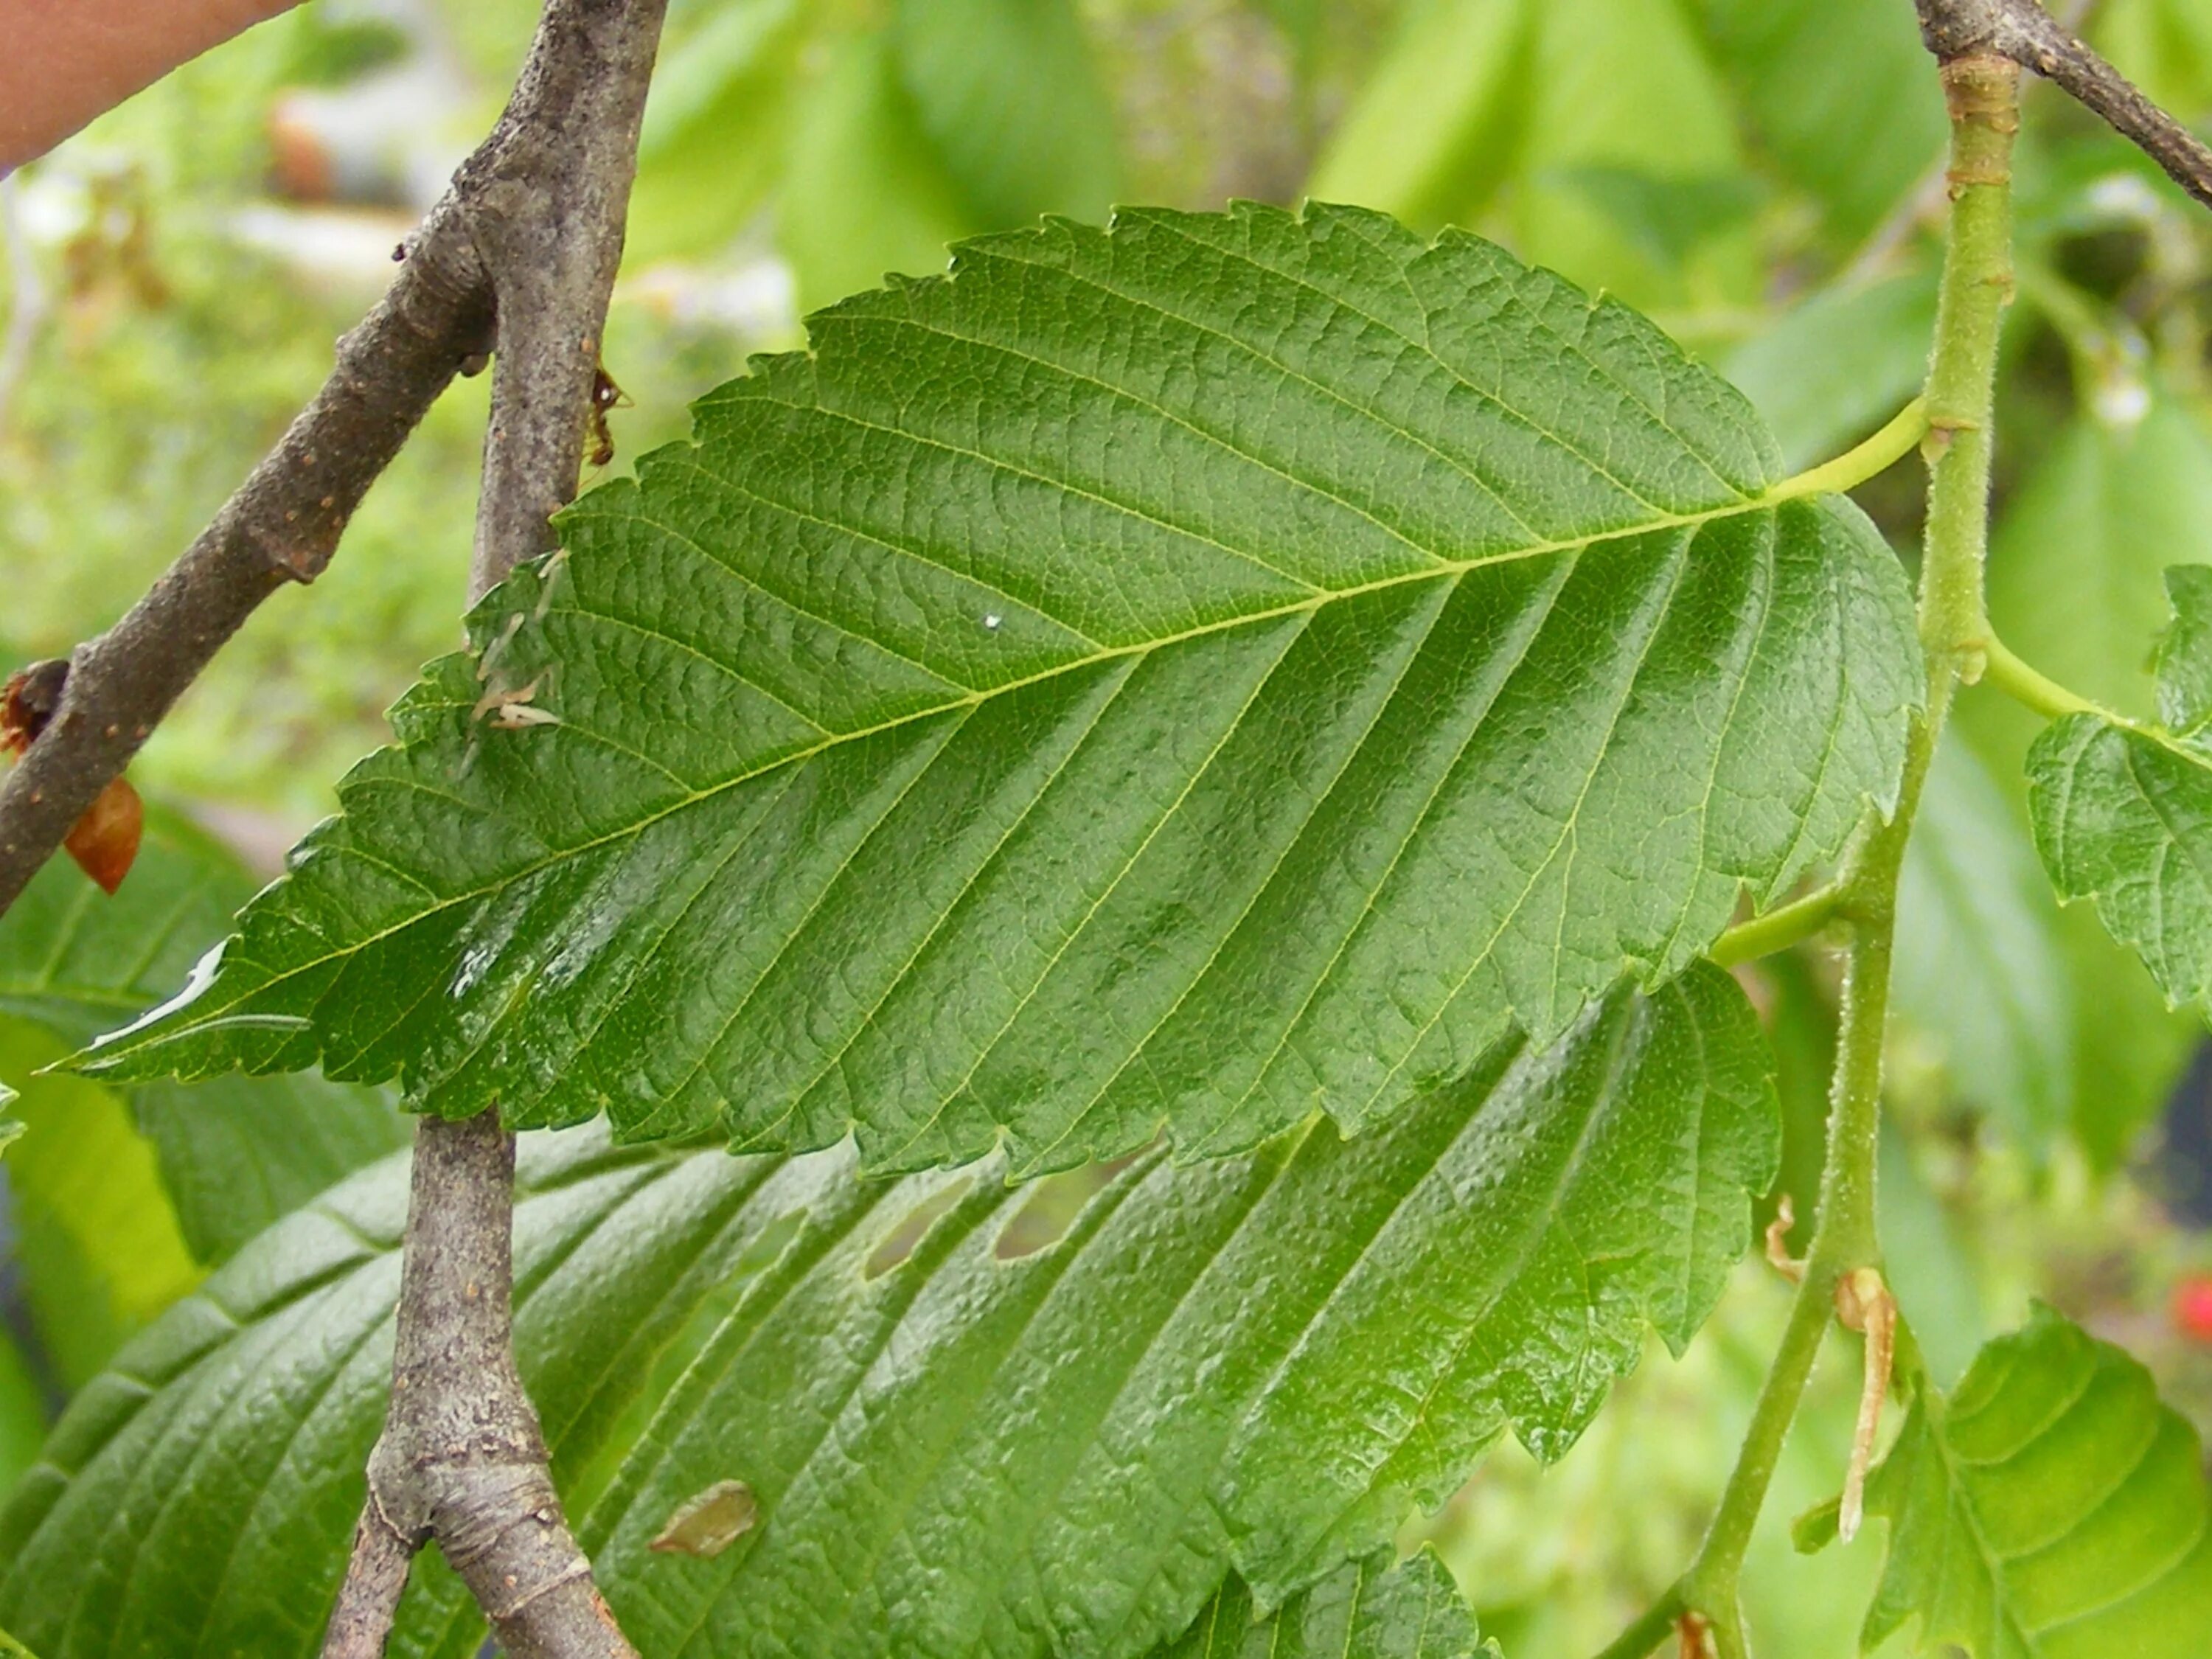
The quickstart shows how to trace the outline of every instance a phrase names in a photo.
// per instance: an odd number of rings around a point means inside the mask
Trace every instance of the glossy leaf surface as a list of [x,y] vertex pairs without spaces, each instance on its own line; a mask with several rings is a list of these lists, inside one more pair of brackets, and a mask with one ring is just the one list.
[[1794,498],[1743,399],[1636,316],[1455,233],[1430,245],[1372,213],[1125,215],[1110,233],[1062,225],[968,245],[954,276],[858,297],[814,319],[815,354],[772,360],[700,405],[698,443],[663,451],[566,515],[564,554],[505,585],[474,617],[476,652],[441,662],[397,714],[404,745],[371,758],[196,994],[101,1047],[91,1068],[124,1078],[303,1066],[407,1084],[427,1109],[550,1126],[607,1114],[632,1139],[721,1130],[747,1149],[814,1148],[854,1132],[870,1170],[957,1163],[1004,1143],[1019,1174],[1128,1152],[1166,1127],[1191,1155],[1243,1150],[1320,1109],[1354,1130],[1466,1071],[1513,1024],[1547,1042],[1626,970],[1661,983],[1705,949],[1747,889],[1765,902],[1833,850],[1894,781],[1919,672],[1901,572],[1848,502]]
[[[574,1134],[532,1143],[518,1218],[519,1349],[573,1516],[627,1630],[647,1655],[1139,1656],[1183,1632],[1235,1568],[1267,1606],[1389,1542],[1411,1500],[1439,1504],[1508,1427],[1546,1457],[1565,1452],[1654,1328],[1678,1349],[1709,1310],[1749,1236],[1749,1196],[1771,1178],[1778,1132],[1765,1048],[1740,989],[1703,966],[1649,1000],[1616,994],[1545,1054],[1506,1044],[1468,1078],[1353,1141],[1318,1122],[1249,1157],[1178,1168],[1154,1149],[1115,1176],[1049,1244],[1025,1220],[1054,1188],[1007,1188],[1003,1169],[860,1183],[847,1149],[792,1161],[629,1149]],[[62,1659],[179,1650],[310,1653],[338,1575],[381,1405],[405,1194],[397,1164],[365,1173],[268,1233],[138,1341],[80,1398],[0,1527],[0,1615]],[[727,1480],[751,1489],[759,1520],[710,1559],[653,1551],[672,1515]],[[481,1628],[451,1578],[422,1574],[404,1613],[402,1652],[467,1657]]]

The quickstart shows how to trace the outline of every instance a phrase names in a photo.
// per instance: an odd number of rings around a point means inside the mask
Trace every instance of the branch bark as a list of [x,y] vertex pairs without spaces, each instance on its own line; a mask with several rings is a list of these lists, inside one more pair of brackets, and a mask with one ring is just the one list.
[[447,194],[409,240],[404,266],[378,306],[338,343],[336,367],[323,387],[205,530],[113,628],[73,653],[55,715],[0,787],[0,912],[3,915],[95,798],[121,772],[174,702],[265,598],[291,582],[311,582],[329,563],[343,528],[368,489],[465,361],[490,344],[492,290],[455,194]]
[[1923,37],[1929,51],[1945,64],[1984,52],[2003,57],[2058,85],[2155,161],[2172,179],[2199,203],[2212,208],[2212,150],[2135,88],[2117,70],[2033,0],[1916,0]]
[[[635,1659],[563,1517],[539,1423],[514,1363],[511,1338],[514,1138],[489,1112],[465,1121],[426,1118],[417,1126],[390,1407],[368,1469],[369,1491],[324,1650],[326,1659],[371,1659],[383,1651],[414,1551],[433,1538],[489,1617],[503,1650],[516,1659]],[[550,515],[575,494],[608,299],[620,258],[638,132],[665,0],[549,0],[508,115],[457,176],[454,191],[494,294],[497,323],[492,402],[470,586],[472,600],[550,544]]]

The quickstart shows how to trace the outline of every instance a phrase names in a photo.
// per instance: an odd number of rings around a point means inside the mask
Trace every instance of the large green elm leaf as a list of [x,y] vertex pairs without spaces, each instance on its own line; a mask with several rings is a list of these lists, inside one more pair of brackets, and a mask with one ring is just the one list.
[[2177,616],[2157,654],[2158,696],[2164,730],[2084,713],[2057,720],[2031,748],[2027,761],[2031,816],[2044,864],[2062,899],[2089,898],[2113,936],[2136,950],[2171,1004],[2212,1012],[2212,567],[2192,565],[2169,568],[2166,583]]
[[1435,1556],[1425,1551],[1394,1567],[1388,1554],[1348,1564],[1267,1616],[1256,1613],[1249,1590],[1233,1580],[1204,1607],[1189,1631],[1159,1650],[1156,1659],[1498,1659],[1495,1645],[1481,1642],[1474,1620],[1449,1575]]
[[870,1170],[963,1161],[1004,1142],[1022,1174],[1133,1149],[1166,1125],[1188,1154],[1243,1150],[1321,1109],[1350,1131],[1467,1070],[1514,1023],[1545,1043],[1626,970],[1658,984],[1703,952],[1746,890],[1770,902],[1891,793],[1919,673],[1901,573],[1869,524],[1841,498],[1796,499],[1743,399],[1638,318],[1458,234],[1430,245],[1374,214],[1246,208],[1230,215],[1126,214],[1110,234],[1065,225],[968,244],[953,277],[860,296],[813,319],[815,355],[773,359],[701,404],[698,442],[663,450],[563,516],[564,553],[503,586],[474,617],[476,653],[444,659],[396,713],[404,746],[373,757],[191,994],[96,1050],[90,1069],[130,1078],[324,1064],[336,1077],[404,1077],[426,1109],[552,1126],[608,1114],[629,1139],[722,1130],[745,1149],[815,1148],[854,1131]]
[[1870,1650],[1901,1627],[1917,1623],[1916,1653],[1957,1652],[1986,1659],[2195,1659],[2212,1627],[2212,1528],[2197,1436],[2181,1415],[2160,1402],[2148,1371],[2117,1347],[2094,1340],[2048,1309],[2039,1309],[2026,1328],[1988,1346],[1949,1399],[1929,1392],[1914,1404],[1896,1443],[1869,1482],[1867,1511],[1889,1520],[1888,1564],[1864,1627],[1863,1646]]
[[[1316,1122],[1244,1158],[1178,1167],[1155,1147],[1118,1172],[1045,1249],[1025,1218],[1055,1187],[1007,1188],[1003,1167],[858,1182],[848,1147],[790,1161],[608,1146],[591,1133],[528,1140],[517,1224],[520,1355],[581,1534],[625,1626],[647,1656],[897,1655],[925,1659],[1141,1655],[1183,1631],[1234,1568],[1266,1607],[1389,1541],[1413,1500],[1439,1504],[1508,1427],[1547,1458],[1564,1453],[1654,1328],[1679,1350],[1709,1310],[1749,1237],[1749,1200],[1774,1168],[1778,1115],[1755,1018],[1729,978],[1704,964],[1648,1000],[1616,993],[1546,1054],[1509,1041],[1468,1077],[1352,1141]],[[309,1654],[337,1577],[381,1404],[405,1191],[397,1164],[364,1173],[249,1246],[82,1394],[0,1525],[0,1618],[60,1659],[202,1653]],[[759,1522],[711,1559],[657,1553],[649,1546],[679,1506],[731,1479],[750,1486]],[[394,1652],[469,1659],[482,1628],[450,1577],[419,1574]]]
[[[222,939],[255,885],[229,853],[173,814],[154,812],[130,877],[112,898],[103,894],[65,860],[54,860],[0,921],[0,1019],[19,1019],[75,1048],[173,987],[196,958]],[[224,1078],[195,1089],[160,1083],[129,1091],[128,1103],[138,1128],[153,1144],[161,1174],[187,1244],[201,1261],[220,1261],[270,1222],[343,1175],[404,1144],[406,1125],[383,1093],[306,1076],[258,1079]]]

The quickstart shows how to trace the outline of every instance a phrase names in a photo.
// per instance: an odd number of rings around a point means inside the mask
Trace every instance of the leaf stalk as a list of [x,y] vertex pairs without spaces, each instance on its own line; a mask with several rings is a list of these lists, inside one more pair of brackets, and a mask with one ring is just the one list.
[[1723,937],[1733,961],[1747,960],[1771,940],[1787,945],[1839,918],[1851,922],[1824,1165],[1812,1240],[1783,1337],[1758,1400],[1741,1451],[1700,1550],[1678,1583],[1600,1657],[1632,1659],[1649,1653],[1681,1612],[1702,1615],[1716,1659],[1739,1659],[1748,1652],[1738,1595],[1742,1563],[1781,1453],[1835,1312],[1838,1288],[1881,1265],[1875,1189],[1898,879],[1929,767],[1958,684],[1977,680],[1994,659],[2008,677],[2021,666],[1990,639],[1984,599],[1996,364],[2002,315],[2012,295],[2010,161],[2018,121],[2019,65],[1991,52],[1948,58],[1940,65],[1952,118],[1950,222],[1920,448],[1929,469],[1929,504],[1921,580],[1920,632],[1929,683],[1927,709],[1911,726],[1896,809],[1865,830],[1837,884]]

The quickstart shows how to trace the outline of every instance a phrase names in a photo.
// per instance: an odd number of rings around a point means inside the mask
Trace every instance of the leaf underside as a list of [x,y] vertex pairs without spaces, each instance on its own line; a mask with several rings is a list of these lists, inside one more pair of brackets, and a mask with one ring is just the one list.
[[1129,1152],[1167,1127],[1188,1156],[1246,1150],[1321,1109],[1350,1131],[1467,1070],[1514,1024],[1546,1043],[1627,969],[1658,984],[1704,951],[1745,891],[1771,901],[1893,793],[1920,673],[1901,570],[1848,501],[1766,500],[1780,469],[1748,405],[1641,319],[1457,232],[1429,244],[1370,212],[1243,207],[1222,216],[1130,211],[1106,232],[1060,224],[965,245],[950,276],[858,296],[812,319],[813,354],[767,360],[698,405],[696,442],[663,449],[563,515],[563,552],[495,592],[471,621],[474,652],[441,661],[394,714],[403,744],[366,761],[198,994],[106,1042],[87,1065],[125,1077],[325,1065],[333,1076],[405,1079],[423,1109],[541,1127],[609,1115],[625,1139],[723,1132],[742,1150],[806,1150],[854,1133],[871,1172],[958,1163],[1003,1145],[1022,1175]]
[[1919,1652],[1964,1650],[1976,1659],[2195,1659],[2212,1627],[2212,1536],[2197,1437],[2179,1413],[2160,1403],[2148,1372],[2119,1349],[2093,1339],[2048,1309],[2039,1309],[2027,1328],[1986,1347],[1950,1399],[1917,1402],[1893,1449],[1869,1483],[1868,1511],[1890,1519],[1888,1560],[1862,1638],[1868,1650],[1917,1620]]
[[2189,1005],[2212,1014],[2212,566],[2179,566],[2166,573],[2176,618],[2158,653],[2158,689],[2162,731],[2122,724],[2093,714],[2069,714],[2052,723],[2033,743],[2027,757],[2030,811],[2039,852],[2062,899],[2092,899],[2108,932],[2136,951],[2172,1006]]
[[[1317,1125],[1246,1157],[1179,1167],[1153,1148],[1098,1186],[1097,1171],[1010,1189],[1004,1168],[858,1182],[849,1147],[793,1160],[610,1146],[592,1134],[529,1141],[517,1222],[519,1352],[579,1534],[628,1632],[649,1656],[1139,1656],[1182,1632],[1235,1571],[1264,1607],[1389,1543],[1411,1501],[1440,1504],[1508,1428],[1545,1457],[1563,1454],[1653,1328],[1679,1350],[1710,1309],[1750,1236],[1749,1196],[1770,1181],[1779,1133],[1764,1043],[1740,988],[1703,965],[1648,999],[1617,992],[1546,1054],[1509,1041],[1464,1080],[1352,1141]],[[272,1230],[155,1327],[79,1398],[0,1524],[0,1619],[55,1659],[198,1653],[312,1654],[340,1572],[386,1389],[405,1177],[396,1164],[367,1172]],[[419,1569],[393,1652],[469,1659],[482,1625],[451,1576]],[[709,1560],[653,1550],[672,1514],[719,1481],[751,1491],[759,1521]],[[1043,1249],[1030,1220],[1079,1179],[1096,1194]]]

